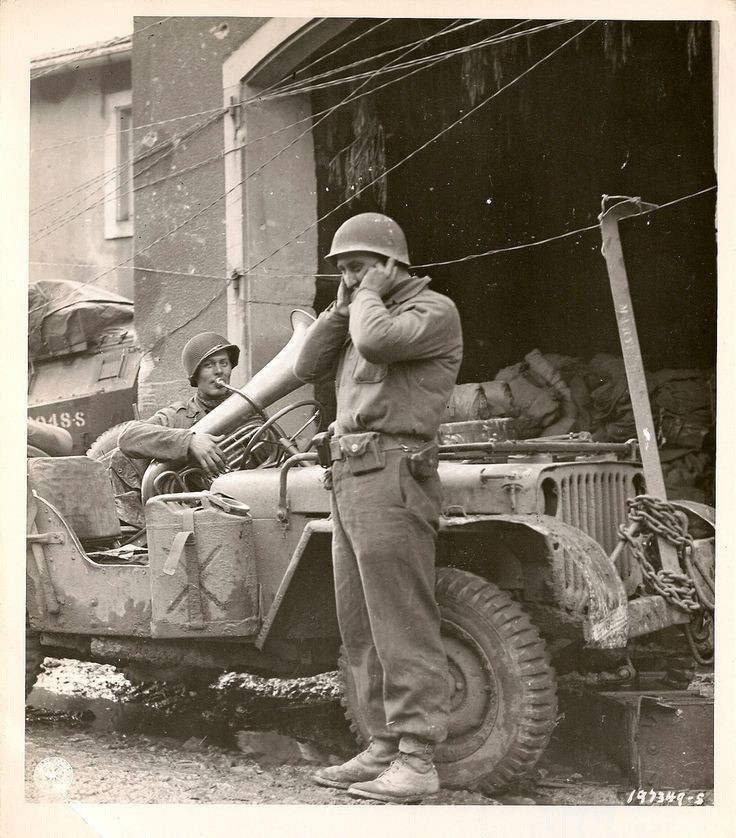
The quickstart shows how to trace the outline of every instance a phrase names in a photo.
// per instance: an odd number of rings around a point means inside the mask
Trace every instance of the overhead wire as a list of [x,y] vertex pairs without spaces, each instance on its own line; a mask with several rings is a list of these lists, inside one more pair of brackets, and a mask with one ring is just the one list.
[[[107,190],[111,183],[116,180],[121,169],[122,165],[104,173],[100,182],[93,191],[83,196],[61,212],[61,214],[30,235],[30,243],[34,244],[52,234],[81,216],[108,200]],[[151,169],[167,156],[171,149],[161,148],[159,158],[150,162],[139,174],[143,174]],[[101,190],[105,190],[105,194],[99,199],[75,212],[78,207],[91,199],[96,194]],[[116,199],[129,193],[121,193],[117,187],[113,192]]]
[[[517,245],[498,249],[456,260],[449,260],[429,265],[422,265],[413,267],[429,267],[449,264],[483,256],[499,254],[522,249],[535,247],[595,229],[601,229],[597,223],[541,240],[535,240]],[[144,350],[144,354],[150,354],[166,339],[191,323],[207,310],[225,293],[230,280],[226,279],[222,287],[197,311],[176,327],[158,338],[151,346]],[[716,190],[716,185],[709,187],[642,211],[635,215],[645,215],[707,193]],[[303,276],[313,276],[311,273]],[[333,276],[337,280],[340,276]]]
[[[140,130],[168,124],[185,119],[227,112],[228,107],[219,106],[217,107],[141,124],[128,129],[121,133]],[[274,95],[280,94],[281,90],[278,86],[282,82],[276,82],[246,99],[236,100],[232,104],[236,106],[245,106],[260,102]],[[112,136],[114,132],[103,132],[43,146],[31,147],[31,153],[51,150],[89,140]],[[384,54],[392,53],[407,46],[422,45],[428,41],[440,36],[451,35],[463,28],[481,22],[483,19],[476,19],[451,29],[443,30],[416,41],[393,48]],[[312,91],[308,79],[299,82],[297,86],[284,92],[295,94]],[[543,25],[547,28],[559,25],[568,21],[561,21]],[[377,59],[382,53],[363,59],[360,63]],[[530,20],[518,22],[508,29],[515,28]],[[375,71],[368,71],[362,76],[375,75]],[[435,56],[429,56],[422,60],[432,61]],[[351,81],[353,77],[347,77],[345,81]],[[483,41],[480,45],[486,45],[487,41]]]
[[146,30],[159,25],[171,19],[170,15],[140,29],[135,33],[123,36],[119,36],[88,47],[78,52],[76,52],[65,61],[43,69],[35,74],[31,71],[31,81],[34,81],[51,73],[58,72],[61,68],[79,61],[83,61],[88,54],[103,49],[107,49],[124,43],[132,38],[134,34],[139,34]]
[[375,183],[397,169],[448,132],[485,106],[496,97],[516,83],[578,38],[599,21],[595,20],[583,27],[571,37],[567,39],[506,84],[482,100],[450,124],[444,127],[438,132],[395,164],[356,191],[353,195],[338,204],[332,209],[306,227],[278,248],[252,265],[245,269],[244,273],[250,273],[308,232],[319,223],[349,203],[357,196],[369,188]]
[[521,244],[499,248],[496,248],[481,252],[466,255],[462,257],[440,261],[411,265],[415,269],[423,269],[461,263],[498,254],[527,249],[587,232],[596,229],[600,229],[598,224],[592,224],[587,226],[559,234],[540,240],[533,240]]
[[[147,128],[151,128],[165,125],[185,119],[211,115],[217,113],[225,114],[229,108],[222,106],[216,107],[164,119],[141,124],[125,131],[137,131]],[[114,132],[103,132],[53,144],[31,148],[32,153],[51,150],[89,140],[102,138],[106,136],[111,136]],[[259,100],[261,93],[271,90],[290,77],[286,77],[274,83],[250,98],[234,102],[233,105],[246,105],[255,103]],[[371,32],[377,26],[353,38],[349,43],[353,43]],[[379,25],[389,22],[390,19],[384,19]],[[333,51],[337,52],[339,48]]]
[[[315,114],[310,114],[286,126],[282,126],[260,137],[256,137],[229,151],[220,152],[188,167],[162,176],[156,180],[132,188],[127,192],[134,192],[162,182],[172,177],[176,177],[210,163],[221,159],[230,153],[297,126],[303,122],[331,113],[335,106],[332,106]],[[358,99],[376,92],[396,83],[403,81],[421,70],[434,66],[452,56],[452,54],[443,53],[432,59],[431,64],[420,66],[401,76],[390,80],[374,88],[361,92],[356,92],[341,104],[346,101],[353,102]],[[497,34],[504,34],[528,22],[528,21],[520,21]],[[521,34],[529,34],[539,30],[524,30]],[[452,32],[457,31],[457,27],[448,31]],[[282,153],[284,149],[278,152],[276,156]],[[314,126],[310,126],[309,130],[313,130]],[[254,171],[251,176],[258,173]],[[103,199],[96,203],[102,203]],[[97,205],[93,204],[89,209]]]
[[[136,132],[144,129],[157,127],[186,119],[193,119],[197,117],[206,116],[217,113],[223,114],[227,112],[228,108],[223,105],[217,107],[180,115],[175,117],[144,123],[119,132],[115,132],[107,131],[95,134],[87,135],[73,139],[43,146],[31,147],[29,152],[38,153],[56,149],[92,140],[116,135],[119,133]],[[255,97],[249,101],[256,101]]]
[[[238,188],[247,180],[256,175],[283,153],[294,145],[322,121],[344,103],[349,102],[353,94],[351,93],[329,109],[325,115],[316,123],[300,134],[238,183],[231,187],[208,204],[199,209],[195,214],[174,227],[144,247],[136,251],[120,263],[119,265],[104,271],[81,285],[88,285],[100,280],[112,271],[128,263],[135,257],[157,245],[173,234],[205,213]],[[411,45],[401,57],[421,46],[421,42]],[[367,81],[358,87],[357,91],[366,86]],[[457,21],[453,21],[446,29],[453,25]]]
[[[90,187],[110,173],[118,170],[127,164],[121,164],[89,179],[34,208],[30,212],[31,216],[47,209],[81,190]],[[389,19],[383,19],[376,25],[360,33],[348,41],[343,43],[325,55],[321,56],[300,69],[302,71],[317,64],[326,58],[355,43],[389,21]],[[193,114],[180,115],[172,119],[139,125],[119,133],[126,133],[131,130],[136,130],[190,117],[213,114],[217,114],[217,118],[224,116],[228,109],[222,106],[217,108]],[[311,114],[287,126],[283,126],[262,136],[244,143],[242,147],[282,132],[303,122],[321,114]],[[203,165],[226,156],[227,152],[222,152],[200,162],[198,165]],[[81,141],[86,138],[81,139],[35,149],[37,151],[60,147],[75,142]],[[92,135],[88,138],[96,138],[113,135],[113,131],[102,134]],[[266,92],[290,77],[288,75],[280,81],[261,92]],[[191,166],[186,171],[190,171],[196,166]],[[235,104],[243,104],[242,101]],[[175,176],[175,172],[169,176]]]
[[358,41],[373,33],[377,29],[389,22],[390,18],[383,18],[378,23],[366,30],[362,31],[357,35],[347,41],[341,43],[332,50],[322,55],[290,74],[282,78],[280,83],[285,81],[292,76],[296,76],[297,73],[302,73],[343,50],[353,45]]
[[[462,263],[473,260],[510,252],[529,249],[567,238],[582,234],[594,230],[600,230],[600,223],[595,223],[541,239],[533,239],[519,244],[496,248],[447,260],[411,265],[412,269],[422,269]],[[650,214],[688,200],[717,190],[717,184],[697,191],[649,208],[643,209],[627,217],[632,218]],[[339,279],[339,275],[320,275]]]
[[[323,82],[314,83],[291,88],[278,89],[260,97],[266,101],[279,98],[297,93],[311,92],[360,80],[364,78],[398,71],[433,61],[440,57],[448,57],[467,53],[484,47],[507,42],[515,39],[551,29],[574,22],[573,20],[562,20],[536,26],[530,29],[510,34],[489,36],[471,44],[466,44],[426,56],[410,60],[402,64],[396,64],[392,67],[345,76]],[[516,24],[511,28],[515,28],[521,24]]]
[[[380,176],[384,177],[408,159],[434,141],[440,136],[454,127],[473,112],[481,107],[504,90],[509,87],[586,31],[598,21],[593,21],[531,66],[513,80],[499,89],[462,117],[446,127],[423,145],[416,149]],[[462,262],[469,260],[525,248],[536,247],[560,239],[583,233],[593,229],[598,229],[598,224],[590,225],[540,240],[536,240],[512,246],[495,249],[476,254],[471,254],[455,259],[418,265],[413,267],[419,268],[434,267]],[[210,306],[224,292],[226,285],[230,282],[229,278],[203,274],[189,274],[185,272],[165,271],[158,269],[139,268],[139,270],[157,273],[170,273],[182,276],[201,276],[205,278],[218,279],[225,282],[225,286],[211,299],[206,303],[204,308],[172,331],[178,331],[198,316],[204,310]],[[251,273],[262,264],[291,243],[329,215],[353,199],[351,198],[334,208],[282,246],[247,269],[245,273]],[[649,212],[664,208],[696,196],[715,190],[717,186],[713,186],[673,200],[649,210]],[[147,246],[144,250],[149,249],[161,240],[191,221],[215,204],[218,200],[211,204],[156,241]],[[309,274],[266,272],[265,276],[315,276],[334,277],[330,274]],[[113,270],[126,266],[124,263],[110,267],[108,271],[84,284],[90,284]],[[362,192],[372,184],[363,186],[358,192]],[[226,193],[217,200],[225,198]]]
[[[143,350],[144,354],[150,355],[168,338],[197,319],[224,295],[231,280],[227,277],[202,274],[189,274],[180,272],[149,268],[138,268],[138,270],[162,274],[172,274],[180,276],[193,276],[222,281],[222,285],[201,307],[184,321],[162,335],[148,347]],[[545,244],[600,228],[599,224],[594,224],[538,240],[534,240],[516,245],[493,249],[477,254],[472,254],[456,259],[411,266],[416,269],[453,264],[504,253],[537,247]],[[716,190],[718,186],[714,185],[641,211],[635,215],[645,215]],[[279,277],[321,277],[338,280],[341,276],[332,274],[270,273],[266,276]],[[46,265],[59,263],[37,262],[31,264],[41,264]],[[271,302],[255,300],[251,302]],[[33,311],[43,306],[37,306]]]
[[[218,274],[210,274],[193,272],[185,270],[176,270],[130,265],[120,266],[126,270],[134,270],[144,273],[149,273],[178,276],[184,278],[190,277],[223,281],[227,281],[228,277]],[[102,265],[98,263],[61,262],[42,260],[30,260],[29,265],[83,268],[109,268],[116,269],[117,265]],[[300,277],[333,278],[340,276],[333,273],[328,274],[291,272],[269,272],[269,276],[278,277]]]
[[[134,166],[160,151],[171,151],[198,131],[219,120],[226,111],[221,108],[218,114],[195,124],[172,136],[163,138],[154,144],[135,155],[131,161]],[[31,217],[41,212],[81,191],[91,188],[103,180],[109,180],[109,176],[116,174],[130,164],[124,162],[111,167],[81,183],[61,193],[48,201],[33,208],[30,212]],[[134,177],[140,176],[141,172],[134,172]],[[126,128],[121,134],[127,132]],[[95,192],[100,190],[95,188]]]
[[[108,176],[121,170],[126,167],[128,163],[119,163],[85,180],[73,187],[67,189],[44,202],[35,206],[30,210],[29,215],[36,215],[85,189],[90,188]],[[177,142],[183,134],[170,138],[165,138],[151,146],[146,148],[132,159],[133,164],[138,163],[158,151],[166,148],[169,144]]]
[[[196,320],[224,295],[230,282],[229,278],[220,276],[201,274],[187,274],[160,269],[138,268],[143,271],[165,274],[175,274],[179,276],[194,276],[220,280],[223,284],[200,308],[176,326],[159,337],[148,347],[143,350],[144,354],[150,355],[167,339]],[[473,254],[457,259],[412,266],[416,268],[436,267],[518,250],[531,248],[600,228],[598,224],[583,227],[539,240],[535,240],[503,248],[497,248],[477,254]],[[635,215],[645,215],[713,191],[718,187],[714,185],[642,211]],[[269,276],[283,276],[324,277],[339,280],[339,275],[327,274],[280,274],[269,273]],[[40,262],[34,264],[55,264],[46,262]],[[255,300],[251,302],[270,302]]]
[[[199,217],[240,186],[248,179],[256,174],[305,135],[309,131],[305,131],[244,179],[204,207],[192,216],[133,254],[118,265],[108,269],[84,283],[83,285],[92,284],[120,267],[125,265],[139,254],[146,251],[155,246],[186,225]],[[495,96],[510,86],[583,32],[598,21],[594,21],[570,39],[558,47],[511,82],[500,89],[452,124],[444,129],[437,135],[412,152],[401,161],[379,176],[356,192],[356,195],[368,188],[375,182],[397,168],[436,139],[447,130],[449,130],[489,101]],[[255,269],[294,241],[322,220],[353,199],[354,195],[340,204],[320,219],[316,221],[295,237],[258,262],[245,272],[249,272]],[[339,103],[328,110],[324,118],[350,99],[350,94]],[[422,44],[415,44],[401,56],[402,57]],[[368,83],[364,82],[358,89],[358,91]],[[452,28],[454,22],[446,27],[446,29]]]
[[[31,240],[32,245],[94,208],[106,202],[109,198],[107,190],[112,180],[117,178],[118,173],[129,164],[121,164],[103,173],[104,180],[91,192],[81,198],[69,207],[59,216],[32,235]],[[218,119],[219,117],[204,120],[188,129],[177,137],[169,138],[140,154],[132,162],[134,167],[156,153],[160,155],[155,159],[151,160],[148,165],[134,173],[134,178],[138,178],[159,164],[183,142]],[[123,192],[118,186],[111,191],[114,198],[124,197],[149,184],[142,184]],[[104,188],[105,192],[102,197],[87,205],[77,212],[72,212],[81,204],[87,202],[94,195]]]
[[305,85],[310,86],[319,80],[333,76],[370,62],[379,60],[414,45],[424,45],[437,38],[450,36],[463,29],[484,22],[484,19],[477,18],[472,20],[442,28],[435,33],[420,38],[414,41],[396,46],[378,53],[372,54],[343,65],[335,67],[316,75],[302,79],[295,80],[289,84],[280,83],[274,87],[277,92],[289,92],[292,88],[299,89]]
[[[95,183],[110,174],[118,171],[123,166],[116,166],[59,195],[47,202],[31,210],[31,215],[37,214],[50,206]],[[280,127],[263,135],[250,139],[231,151],[245,148],[255,143],[271,137],[295,127],[304,122],[326,114],[331,110],[331,106],[319,112],[308,115],[285,126]],[[356,94],[351,98],[351,102],[402,81],[419,71],[415,69],[404,75],[387,81],[375,88]],[[153,182],[158,183],[165,179],[176,176],[211,162],[222,159],[228,152],[223,151],[207,158],[183,170],[171,173]],[[217,118],[223,116],[227,109],[218,108]],[[135,191],[139,188],[145,188],[153,184],[148,183],[129,191]],[[168,140],[162,143],[163,146],[172,141]],[[138,177],[140,173],[136,172],[133,177]],[[90,209],[97,205],[95,203]]]
[[[600,223],[595,223],[541,239],[535,239],[515,245],[490,249],[485,251],[451,259],[419,264],[412,264],[412,269],[424,269],[462,263],[481,258],[522,250],[526,250],[553,242],[582,234],[594,230],[600,230]],[[629,218],[649,214],[676,204],[713,191],[718,187],[714,185],[653,207],[633,214]]]
[[[411,265],[412,269],[422,269],[450,265],[510,252],[532,248],[595,230],[600,230],[600,223],[595,223],[540,239],[534,239],[514,245],[496,248],[451,259]],[[32,260],[29,264],[48,266],[94,268],[108,267],[112,269],[119,267],[130,270],[137,270],[141,272],[216,280],[223,282],[229,281],[228,277],[218,274],[208,274],[148,267],[132,266],[107,266],[94,263],[76,263]],[[653,213],[685,201],[717,190],[717,184],[640,211],[628,217],[636,217]],[[339,280],[341,275],[337,273],[324,274],[311,272],[302,273],[296,272],[273,271],[269,270],[263,277],[281,278],[282,277],[323,278]]]
[[[353,91],[353,95],[349,98],[350,102],[379,91],[390,85],[403,81],[421,70],[434,66],[438,63],[452,57],[453,53],[441,53],[434,57],[429,65],[424,64],[394,79],[388,81],[374,88],[360,92]],[[115,192],[120,195],[130,194],[139,190],[148,188],[172,177],[176,177],[224,157],[230,152],[222,151],[184,169],[169,173],[154,181],[132,187],[124,193]],[[283,126],[260,137],[256,137],[244,143],[236,149],[231,149],[232,152],[296,126],[307,120],[312,120],[316,117],[328,116],[335,107],[331,106],[315,114],[311,114],[287,126]],[[77,213],[65,219],[64,224],[72,221],[88,210],[92,209],[107,200],[107,194],[98,201],[88,206],[83,212]],[[526,20],[517,22],[496,35],[507,33],[530,21]],[[38,231],[36,240],[44,237],[40,234],[47,230],[48,226]],[[521,34],[531,34],[535,30],[524,30]],[[217,115],[218,120],[224,113],[224,109]],[[448,30],[447,34],[457,31],[457,28]],[[133,175],[137,178],[141,173],[137,172]],[[311,125],[309,129],[311,131],[315,126]],[[55,233],[57,227],[50,231]],[[113,171],[117,171],[120,167],[116,167]],[[95,192],[99,191],[98,187]]]
[[120,164],[110,169],[108,169],[85,180],[73,187],[71,187],[39,204],[29,210],[29,216],[31,217],[47,210],[59,203],[81,191],[92,187],[102,179],[113,171],[118,171],[122,165]]
[[[246,147],[295,127],[305,121],[311,120],[329,113],[334,107],[330,106],[316,113],[312,113],[286,126],[280,127],[260,136],[252,138],[244,143],[241,147]],[[386,88],[401,82],[421,71],[427,67],[419,67],[399,77],[385,81],[380,85],[361,92],[353,91],[353,95],[347,100],[349,104],[365,96],[369,96]],[[502,32],[507,32],[530,21],[520,21]],[[436,64],[451,56],[443,55],[435,61]]]
[[[354,94],[367,84],[368,80],[353,91],[335,105],[330,107],[317,122],[312,124],[304,131],[296,136],[286,145],[257,167],[238,183],[228,189],[220,196],[189,219],[193,220],[199,216],[240,187],[248,180],[253,178],[310,132],[341,106],[351,101]],[[407,55],[422,45],[422,41],[411,44],[401,56]],[[189,221],[185,221],[181,225],[163,236],[159,240],[163,240]],[[449,24],[446,30],[454,24]]]
[[[139,131],[146,128],[152,128],[165,125],[185,119],[210,115],[216,113],[225,113],[229,108],[225,106],[216,107],[141,124],[125,130],[130,131]],[[107,136],[111,136],[113,132],[103,132],[96,134],[90,135],[43,146],[33,147],[29,150],[33,153],[51,150],[78,143]],[[231,104],[238,106],[246,106],[261,101],[263,95],[276,88],[283,80],[270,85],[247,99],[237,100]],[[434,34],[404,46],[404,47],[424,43],[438,35]],[[469,24],[464,24],[457,28],[440,34],[451,34]],[[354,38],[362,37],[367,33]],[[370,58],[375,59],[376,55]],[[401,46],[395,49],[401,49]]]
[[151,355],[165,340],[181,330],[197,319],[203,314],[220,298],[225,294],[229,280],[226,280],[225,284],[206,302],[201,307],[182,322],[155,340],[153,344],[143,349],[144,355]]

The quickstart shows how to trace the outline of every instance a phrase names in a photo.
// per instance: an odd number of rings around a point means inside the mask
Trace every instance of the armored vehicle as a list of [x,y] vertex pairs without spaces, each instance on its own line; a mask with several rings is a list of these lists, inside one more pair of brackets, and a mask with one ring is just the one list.
[[133,303],[125,298],[113,293],[85,287],[80,283],[62,280],[42,280],[29,287],[29,354],[28,415],[37,421],[67,430],[72,436],[73,454],[84,454],[104,434],[114,427],[109,436],[116,438],[120,424],[134,418],[133,406],[137,400],[137,378],[141,357],[133,327]]

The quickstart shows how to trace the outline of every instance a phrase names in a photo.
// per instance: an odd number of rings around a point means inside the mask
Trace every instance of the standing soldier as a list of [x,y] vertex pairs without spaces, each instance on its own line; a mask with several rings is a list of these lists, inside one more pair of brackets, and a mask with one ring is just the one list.
[[309,383],[335,376],[337,412],[331,444],[332,477],[333,558],[338,621],[360,707],[370,733],[369,747],[345,764],[322,769],[313,776],[318,784],[347,790],[351,795],[388,802],[416,802],[439,791],[439,780],[433,761],[434,747],[447,736],[449,705],[447,660],[440,637],[440,614],[434,597],[436,540],[441,504],[435,437],[462,360],[462,340],[459,314],[450,299],[428,289],[429,278],[413,276],[408,270],[409,256],[405,236],[395,221],[379,213],[362,213],[348,220],[336,232],[328,258],[334,259],[342,275],[336,299],[310,329],[294,368],[298,378]]
[[182,364],[191,385],[197,388],[196,392],[187,402],[178,402],[159,410],[147,420],[130,422],[120,433],[117,448],[109,454],[108,470],[114,491],[118,516],[123,522],[141,528],[146,525],[141,498],[141,479],[151,459],[185,462],[188,458],[195,462],[208,474],[213,477],[225,471],[225,462],[218,444],[225,437],[191,431],[192,426],[229,396],[230,392],[219,384],[219,380],[229,383],[232,370],[238,364],[240,349],[221,335],[209,331],[195,336],[188,341],[182,352]]

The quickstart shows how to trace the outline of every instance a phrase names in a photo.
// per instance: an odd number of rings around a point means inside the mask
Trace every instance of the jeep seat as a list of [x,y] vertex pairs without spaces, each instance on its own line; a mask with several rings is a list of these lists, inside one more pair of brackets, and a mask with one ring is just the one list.
[[84,456],[40,457],[27,460],[27,471],[30,488],[57,510],[84,545],[101,547],[120,538],[121,532],[115,508],[113,491],[103,464]]

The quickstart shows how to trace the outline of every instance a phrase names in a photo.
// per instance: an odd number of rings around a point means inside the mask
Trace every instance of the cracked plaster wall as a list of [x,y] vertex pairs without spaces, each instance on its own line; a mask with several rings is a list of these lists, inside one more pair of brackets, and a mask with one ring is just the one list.
[[[223,280],[194,276],[226,277],[225,220],[224,199],[216,200],[225,192],[222,119],[200,126],[196,125],[222,105],[222,62],[265,22],[265,18],[196,17],[168,19],[133,41],[133,104],[137,154],[146,147],[158,149],[154,156],[138,165],[140,185],[166,179],[137,190],[135,210],[135,317],[139,338],[145,353],[139,379],[139,411],[144,418],[160,407],[193,393],[181,369],[180,352],[188,339],[200,331],[227,332],[226,298]],[[152,17],[135,18],[135,30],[151,25]],[[146,272],[147,267],[172,273]],[[190,129],[197,129],[186,138],[181,135]]]

